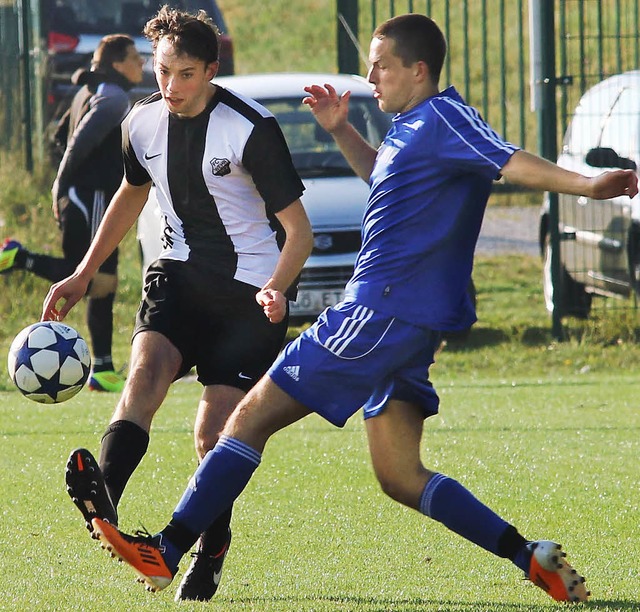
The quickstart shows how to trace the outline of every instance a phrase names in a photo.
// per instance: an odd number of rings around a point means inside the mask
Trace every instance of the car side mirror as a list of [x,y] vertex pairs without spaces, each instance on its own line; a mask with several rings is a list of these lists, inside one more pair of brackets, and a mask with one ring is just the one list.
[[585,162],[592,167],[601,168],[616,168],[637,170],[637,164],[631,159],[619,156],[617,152],[613,149],[608,147],[597,147],[589,150],[585,157]]

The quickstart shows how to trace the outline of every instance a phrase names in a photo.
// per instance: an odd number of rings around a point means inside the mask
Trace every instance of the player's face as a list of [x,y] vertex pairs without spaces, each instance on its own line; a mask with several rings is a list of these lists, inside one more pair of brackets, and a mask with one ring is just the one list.
[[387,37],[381,39],[373,38],[370,46],[369,59],[371,66],[368,73],[368,81],[374,85],[374,97],[382,111],[390,113],[398,113],[407,111],[420,101],[416,85],[416,64],[404,66],[401,58],[394,54],[394,41]]
[[157,45],[154,58],[154,70],[160,91],[170,111],[182,117],[194,117],[204,110],[214,90],[213,86],[210,82],[217,72],[218,61],[207,65],[204,61],[185,54],[176,54],[173,44],[164,37]]
[[134,45],[130,45],[128,48],[127,53],[123,61],[113,63],[113,67],[132,83],[137,84],[141,82],[143,77],[143,71],[144,59],[142,58]]

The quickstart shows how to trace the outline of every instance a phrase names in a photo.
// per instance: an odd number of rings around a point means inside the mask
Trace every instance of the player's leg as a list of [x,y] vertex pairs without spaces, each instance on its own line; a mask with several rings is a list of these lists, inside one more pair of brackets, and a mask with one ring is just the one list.
[[100,464],[107,488],[116,507],[128,480],[146,452],[149,440],[149,432],[152,420],[163,401],[182,364],[182,356],[173,344],[161,333],[150,331],[143,331],[135,335],[132,344],[129,373],[124,389],[101,443]]
[[193,476],[168,525],[154,537],[141,539],[123,534],[100,519],[93,519],[93,525],[104,547],[133,567],[153,591],[166,587],[176,573],[180,560],[218,516],[227,510],[243,491],[261,461],[261,454],[268,439],[276,432],[309,414],[309,410],[292,398],[265,376],[247,395],[231,416],[215,448],[207,454]]
[[121,393],[124,387],[125,379],[124,374],[115,370],[112,355],[113,329],[113,308],[117,286],[118,249],[116,249],[106,260],[92,279],[87,296],[87,322],[94,354],[91,375],[89,381],[89,388],[94,391],[100,391]]
[[63,257],[59,257],[33,252],[29,250],[19,242],[7,239],[0,251],[0,273],[6,273],[15,270],[25,270],[52,282],[58,282],[71,274],[86,252],[90,243],[90,235],[87,215],[65,195],[58,200],[58,205],[60,217],[59,223],[62,234],[62,245]]
[[[217,517],[213,523],[200,535],[192,560],[180,583],[175,596],[176,601],[187,600],[206,601],[212,598],[220,584],[222,569],[231,541],[231,531],[230,527],[232,512],[231,506]],[[194,441],[199,464],[203,460],[207,453],[214,448],[229,416],[245,395],[244,390],[224,385],[209,385],[205,387],[199,406],[194,427]]]
[[[395,354],[396,338],[389,331],[394,324],[393,318],[381,315],[357,304],[344,304],[323,313],[317,323],[288,345],[265,376],[248,394],[231,416],[218,443],[202,462],[177,508],[169,525],[157,535],[161,540],[137,542],[117,531],[98,524],[104,545],[149,578],[148,584],[153,585],[154,567],[146,567],[144,551],[164,547],[167,570],[163,575],[172,575],[180,558],[196,540],[195,529],[209,524],[231,504],[244,488],[259,464],[264,446],[272,434],[301,418],[313,410],[340,427],[366,402],[372,391],[372,381],[383,379],[389,366],[385,360],[374,357],[376,350]],[[424,339],[412,329],[407,334],[417,346],[422,346]],[[139,545],[140,554],[132,554]],[[164,580],[158,587],[167,586]]]
[[[424,415],[423,409],[410,402],[390,400],[383,412],[365,421],[374,470],[384,492],[397,501],[438,521],[454,532],[495,555],[509,559],[556,600],[585,601],[588,595],[583,585],[584,580],[565,562],[558,546],[549,542],[539,543],[529,542],[512,526],[474,496],[456,480],[439,473],[432,473],[424,467],[420,458],[420,443],[422,435]],[[542,575],[545,583],[538,584]]]
[[87,449],[75,449],[67,462],[66,475],[67,491],[81,512],[90,531],[92,517],[104,518],[117,525],[117,507],[125,486],[146,452],[149,441],[149,430],[152,419],[163,400],[182,363],[181,355],[168,339],[156,332],[139,332],[134,338],[132,345],[130,375],[110,423],[102,439],[99,463]]

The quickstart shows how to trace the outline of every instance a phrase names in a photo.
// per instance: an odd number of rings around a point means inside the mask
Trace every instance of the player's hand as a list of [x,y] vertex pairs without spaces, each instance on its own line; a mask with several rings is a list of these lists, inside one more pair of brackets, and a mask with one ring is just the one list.
[[309,106],[316,119],[321,126],[330,133],[332,133],[347,124],[348,116],[349,99],[352,92],[346,91],[339,97],[334,87],[329,84],[325,84],[324,87],[319,85],[312,85],[303,88],[309,95],[301,101]]
[[[49,320],[62,321],[75,304],[85,295],[88,287],[88,282],[82,278],[77,276],[71,276],[53,285],[50,289],[44,301],[41,320],[45,321]],[[62,307],[58,310],[57,305],[60,300],[64,300]]]
[[280,291],[269,288],[265,288],[260,290],[256,295],[256,300],[263,308],[264,313],[271,323],[280,323],[284,318],[287,311],[287,299]]
[[638,177],[634,170],[613,170],[601,174],[591,179],[592,192],[591,197],[595,199],[607,199],[623,195],[627,195],[631,198],[638,194]]

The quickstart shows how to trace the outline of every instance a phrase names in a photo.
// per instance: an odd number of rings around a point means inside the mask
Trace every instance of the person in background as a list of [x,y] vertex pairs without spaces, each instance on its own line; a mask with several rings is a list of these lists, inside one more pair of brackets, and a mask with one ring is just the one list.
[[[15,270],[25,270],[53,282],[59,281],[71,274],[86,253],[109,203],[119,186],[123,175],[123,166],[120,124],[130,110],[129,89],[142,81],[142,69],[144,62],[130,37],[121,33],[103,37],[94,53],[90,70],[81,69],[74,74],[73,82],[81,87],[74,97],[71,106],[60,122],[56,138],[64,144],[64,152],[52,190],[54,215],[61,231],[63,258],[30,251],[16,240],[6,239],[0,251],[0,273],[6,274]],[[124,386],[124,375],[115,370],[112,357],[113,307],[117,285],[118,253],[116,249],[93,275],[87,297],[86,315],[92,350],[92,369],[88,387],[95,391],[121,392]]]
[[[274,115],[257,103],[214,84],[218,65],[217,28],[202,10],[195,15],[165,6],[146,24],[144,32],[154,48],[154,70],[160,91],[137,103],[123,124],[124,177],[87,254],[71,276],[50,288],[43,317],[60,319],[82,298],[93,275],[133,225],[146,202],[152,183],[163,218],[160,258],[148,267],[132,340],[130,373],[110,423],[102,439],[98,463],[87,449],[74,449],[67,463],[66,479],[68,491],[91,531],[94,517],[118,524],[117,507],[126,485],[147,450],[152,419],[162,403],[172,382],[195,367],[203,389],[195,421],[195,444],[200,460],[215,444],[230,412],[273,362],[283,345],[288,325],[288,299],[295,298],[298,276],[312,248],[312,229],[300,200],[304,187],[294,167],[286,142]],[[231,503],[216,522],[203,531],[192,563],[175,596],[179,600],[208,600],[215,594],[231,539],[230,525],[232,509]],[[59,299],[66,300],[59,312],[54,308]]]

